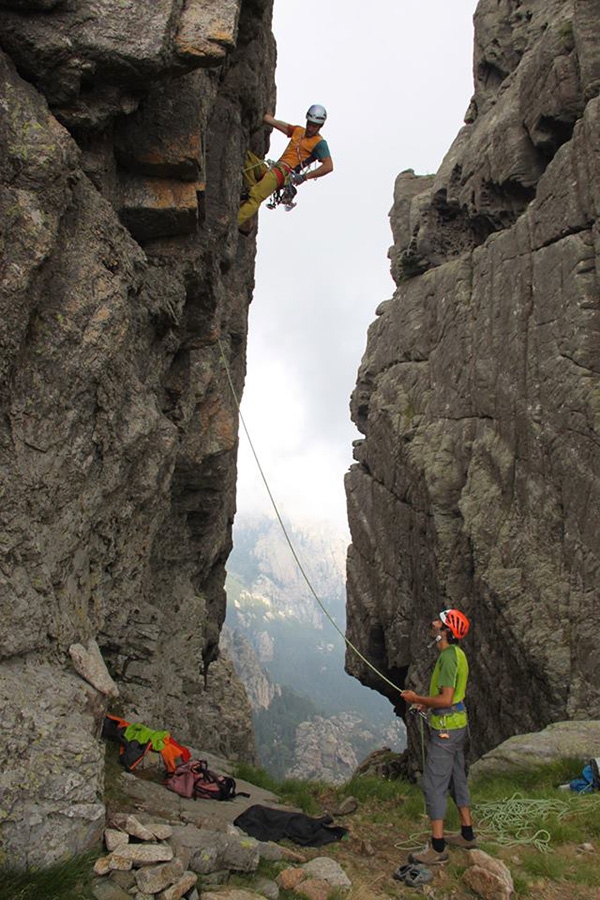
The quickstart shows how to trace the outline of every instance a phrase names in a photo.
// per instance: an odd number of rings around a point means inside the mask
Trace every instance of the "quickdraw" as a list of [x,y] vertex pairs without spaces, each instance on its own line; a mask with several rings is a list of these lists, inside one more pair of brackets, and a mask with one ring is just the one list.
[[297,189],[290,181],[282,187],[276,190],[272,195],[268,203],[266,204],[268,209],[276,209],[278,206],[283,204],[285,210],[290,211],[295,208],[297,204],[294,200],[297,194]]

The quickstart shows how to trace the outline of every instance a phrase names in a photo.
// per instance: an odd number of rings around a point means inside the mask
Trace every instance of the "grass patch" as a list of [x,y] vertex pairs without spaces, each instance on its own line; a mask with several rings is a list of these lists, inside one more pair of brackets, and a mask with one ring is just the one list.
[[522,875],[518,873],[512,873],[516,897],[522,898],[530,896],[531,892],[531,882]]
[[289,805],[297,807],[308,815],[318,815],[322,812],[317,797],[324,789],[324,785],[317,782],[308,782],[295,779],[289,779],[282,781],[278,781],[261,768],[254,767],[246,763],[236,763],[233,769],[235,778],[241,779],[276,794],[280,800]]
[[263,769],[244,762],[235,762],[233,766],[233,773],[235,778],[244,780],[256,786],[272,792],[276,794],[280,783]]
[[482,838],[502,844],[523,842],[524,846],[538,835],[541,844],[553,847],[582,843],[600,836],[600,794],[587,795],[558,791],[557,786],[573,778],[581,770],[581,760],[560,760],[534,770],[491,776],[483,776],[472,785],[472,800],[476,829]]
[[550,792],[555,796],[558,785],[572,780],[580,771],[582,767],[582,760],[568,759],[563,759],[543,765],[538,768],[492,775],[483,775],[472,782],[471,791],[474,802],[478,799],[493,799],[519,792],[534,792],[538,795]]
[[0,869],[0,900],[48,900],[87,900],[91,895],[91,885],[94,878],[93,865],[99,854],[89,853],[44,869],[23,871],[4,867]]
[[593,865],[584,857],[577,865],[574,869],[573,874],[568,876],[574,883],[590,887],[600,887],[600,870],[597,865]]
[[130,808],[131,802],[124,790],[123,783],[121,777],[125,770],[119,761],[119,746],[115,743],[105,742],[105,774],[104,793],[103,798],[106,805],[110,807],[112,811],[126,811]]
[[423,802],[421,792],[414,786],[405,781],[381,779],[374,776],[358,776],[353,778],[337,791],[340,797],[354,796],[359,802],[378,800],[385,801],[404,802],[408,795],[417,793]]
[[567,861],[558,854],[544,853],[528,853],[523,855],[521,863],[521,868],[523,872],[533,880],[543,878],[553,881],[558,881],[563,879],[568,865]]

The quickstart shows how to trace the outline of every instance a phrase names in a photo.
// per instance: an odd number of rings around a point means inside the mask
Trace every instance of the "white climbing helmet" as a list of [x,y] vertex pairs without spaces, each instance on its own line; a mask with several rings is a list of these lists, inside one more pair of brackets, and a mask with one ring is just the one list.
[[314,124],[323,125],[327,118],[327,113],[325,108],[321,105],[317,104],[312,104],[309,108],[306,114],[307,121]]

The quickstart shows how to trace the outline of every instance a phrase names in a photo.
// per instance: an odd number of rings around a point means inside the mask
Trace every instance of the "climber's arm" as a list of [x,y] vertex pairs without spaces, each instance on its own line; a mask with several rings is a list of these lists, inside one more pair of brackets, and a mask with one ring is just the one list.
[[304,180],[313,180],[324,176],[333,171],[333,163],[331,157],[326,157],[318,167],[312,171],[307,173]]
[[286,135],[286,136],[290,136],[290,132],[291,126],[287,123],[281,120],[278,120],[269,114],[265,114],[263,118],[263,122],[271,127],[276,129],[280,131]]

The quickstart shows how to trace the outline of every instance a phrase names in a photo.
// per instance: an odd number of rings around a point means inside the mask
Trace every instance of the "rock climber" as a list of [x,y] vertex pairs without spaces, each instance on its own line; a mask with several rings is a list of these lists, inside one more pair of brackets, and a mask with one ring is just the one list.
[[[468,731],[465,698],[469,672],[467,657],[458,643],[467,635],[470,624],[466,616],[457,609],[445,609],[431,624],[431,635],[439,653],[430,681],[429,695],[421,696],[410,690],[402,691],[402,699],[422,712],[429,710],[430,733],[427,757],[422,783],[432,834],[430,847],[423,852],[410,854],[409,862],[427,865],[443,864],[449,859],[446,844],[470,849],[476,846],[470,810],[470,798],[465,767],[464,749]],[[458,809],[461,826],[460,834],[443,836],[448,789]]]
[[[323,177],[333,171],[333,164],[327,143],[321,135],[320,130],[328,117],[324,106],[316,104],[310,106],[306,114],[306,126],[291,125],[277,119],[268,113],[262,118],[265,124],[284,133],[290,140],[284,152],[277,162],[270,167],[250,151],[247,152],[244,170],[244,181],[249,194],[248,199],[240,207],[237,225],[242,226],[258,211],[260,204],[272,194],[291,180],[295,184]],[[315,161],[320,163],[317,168],[308,172],[303,171]]]

